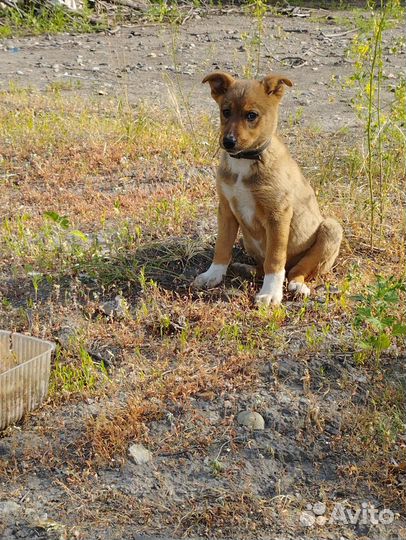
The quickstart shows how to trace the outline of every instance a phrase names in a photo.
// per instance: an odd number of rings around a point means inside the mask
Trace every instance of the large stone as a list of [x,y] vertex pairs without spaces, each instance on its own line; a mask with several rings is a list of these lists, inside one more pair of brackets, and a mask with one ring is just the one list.
[[62,324],[59,331],[57,335],[57,339],[61,346],[67,349],[73,345],[76,340],[77,342],[78,336],[78,327],[76,322],[68,320],[65,320]]
[[263,417],[259,413],[247,411],[243,411],[238,414],[237,418],[237,422],[241,425],[256,430],[264,430],[265,426],[265,422]]
[[114,300],[110,301],[103,302],[100,307],[101,311],[107,316],[111,318],[121,319],[126,317],[129,311],[128,305],[126,300],[121,296],[117,295]]
[[146,448],[140,444],[131,444],[128,449],[128,454],[134,463],[138,465],[145,464],[151,461],[152,457],[152,453]]
[[316,516],[321,516],[325,514],[326,510],[326,505],[322,502],[316,502],[313,506],[313,511]]
[[0,501],[0,516],[3,515],[3,516],[11,514],[15,514],[19,512],[21,508],[20,505],[15,502],[10,500],[5,500],[7,501]]

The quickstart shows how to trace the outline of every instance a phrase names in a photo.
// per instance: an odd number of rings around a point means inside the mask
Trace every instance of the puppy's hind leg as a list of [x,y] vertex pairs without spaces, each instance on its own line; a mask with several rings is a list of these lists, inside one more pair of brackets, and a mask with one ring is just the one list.
[[333,265],[337,257],[341,244],[343,233],[341,225],[334,218],[326,218],[320,225],[317,234],[316,240],[314,244],[288,273],[288,289],[298,294],[305,296],[310,295],[310,290],[305,283],[305,280],[318,275],[323,274],[329,271]]

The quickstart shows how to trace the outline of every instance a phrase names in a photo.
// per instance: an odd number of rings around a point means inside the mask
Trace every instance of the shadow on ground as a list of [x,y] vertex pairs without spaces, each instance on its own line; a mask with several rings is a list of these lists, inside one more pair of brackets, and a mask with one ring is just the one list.
[[[4,277],[0,283],[0,294],[14,307],[29,307],[34,302],[44,303],[58,296],[60,303],[71,302],[74,296],[80,303],[96,296],[106,301],[119,293],[124,295],[131,304],[137,301],[143,285],[152,280],[160,287],[166,290],[181,293],[187,292],[195,276],[208,268],[213,257],[213,246],[204,247],[200,242],[187,238],[177,238],[159,242],[155,242],[131,251],[94,257],[72,264],[71,272],[43,274],[35,280],[32,275],[19,273]],[[226,279],[226,286],[237,290],[244,286],[247,276],[238,275],[231,270]],[[238,244],[233,251],[233,262],[244,264],[253,264],[252,260]],[[213,290],[201,293],[209,299],[213,297]],[[220,287],[214,296],[218,298],[225,290]]]

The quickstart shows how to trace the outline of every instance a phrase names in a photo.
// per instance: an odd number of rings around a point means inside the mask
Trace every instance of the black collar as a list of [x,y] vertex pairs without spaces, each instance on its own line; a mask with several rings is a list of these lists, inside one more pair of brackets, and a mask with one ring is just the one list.
[[231,158],[242,159],[246,159],[260,161],[262,160],[262,155],[263,153],[268,147],[271,143],[271,138],[255,150],[243,151],[236,154],[229,154]]

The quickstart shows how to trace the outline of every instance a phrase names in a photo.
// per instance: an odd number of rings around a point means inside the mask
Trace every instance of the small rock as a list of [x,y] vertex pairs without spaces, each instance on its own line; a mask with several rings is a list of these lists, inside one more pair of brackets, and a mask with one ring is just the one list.
[[300,514],[300,522],[303,526],[307,527],[311,527],[314,525],[315,519],[314,514],[310,512],[305,511]]
[[152,52],[147,55],[147,56],[151,58],[156,58],[157,56],[157,54],[153,52]]
[[104,346],[101,348],[98,347],[97,349],[92,348],[87,351],[90,356],[91,356],[92,360],[98,363],[103,364],[106,369],[108,369],[111,367],[115,360],[116,355],[119,354],[119,350],[114,346],[112,351],[110,348]]
[[114,313],[115,308],[116,304],[115,301],[107,301],[102,304],[101,305],[101,310],[104,314],[108,316],[112,316]]
[[5,500],[7,501],[0,501],[0,515],[5,515],[14,514],[20,511],[21,506],[13,501],[9,501]]
[[62,324],[57,336],[58,341],[62,347],[67,348],[72,345],[75,341],[77,337],[77,328],[75,324],[67,321]]
[[107,301],[101,304],[100,308],[103,313],[109,317],[124,318],[128,312],[128,305],[125,299],[118,294],[113,301]]
[[87,407],[87,411],[93,418],[97,418],[95,417],[99,416],[101,408],[99,404],[94,403],[90,403]]
[[353,380],[359,383],[364,384],[368,382],[368,378],[364,375],[360,374],[354,374],[352,377]]
[[241,425],[245,426],[252,429],[259,430],[264,430],[265,426],[265,422],[263,417],[259,413],[255,412],[243,411],[238,414],[237,418],[237,422]]
[[326,511],[326,506],[324,503],[320,502],[316,502],[313,506],[313,511],[316,516],[322,516]]
[[128,454],[130,458],[134,461],[134,463],[138,465],[145,464],[151,461],[152,457],[152,453],[146,448],[142,445],[138,444],[131,444],[128,449]]
[[220,415],[215,411],[211,411],[209,410],[204,412],[204,415],[208,421],[210,423],[214,425],[214,424],[218,424],[220,420]]

